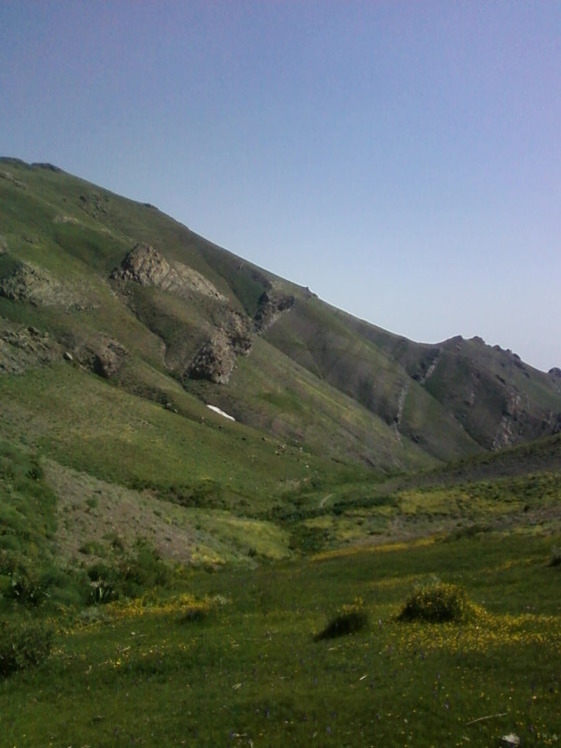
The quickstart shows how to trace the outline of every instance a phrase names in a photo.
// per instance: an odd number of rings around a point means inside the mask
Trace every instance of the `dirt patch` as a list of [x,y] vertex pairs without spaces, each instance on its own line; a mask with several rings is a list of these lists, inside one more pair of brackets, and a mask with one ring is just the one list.
[[178,508],[158,499],[146,492],[140,492],[103,481],[84,473],[80,473],[49,460],[45,466],[46,480],[58,496],[57,515],[57,554],[65,561],[71,563],[85,560],[92,547],[99,547],[106,554],[112,554],[116,545],[129,552],[139,538],[145,538],[161,554],[162,558],[179,563],[192,563],[197,541],[197,532],[185,523],[179,523],[175,516]]

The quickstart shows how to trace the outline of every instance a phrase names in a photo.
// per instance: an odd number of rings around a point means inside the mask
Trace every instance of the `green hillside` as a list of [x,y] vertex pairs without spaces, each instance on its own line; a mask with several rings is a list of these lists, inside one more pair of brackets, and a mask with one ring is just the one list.
[[0,165],[0,731],[8,745],[272,745],[372,746],[497,745],[513,737],[527,745],[556,745],[559,738],[559,608],[555,592],[561,565],[561,378],[529,368],[514,353],[458,337],[436,345],[417,344],[341,312],[308,292],[208,242],[149,205],[132,202],[49,166],[2,158]]
[[559,424],[561,393],[558,379],[525,366],[514,354],[485,346],[482,341],[454,339],[433,347],[402,339],[330,307],[304,289],[282,280],[203,239],[152,206],[127,200],[45,164],[31,165],[12,159],[2,159],[0,177],[2,233],[0,263],[0,311],[5,331],[2,340],[7,374],[30,367],[34,356],[18,357],[9,338],[19,335],[13,325],[31,326],[48,335],[52,362],[66,354],[86,377],[91,371],[136,396],[163,403],[179,382],[182,392],[222,406],[241,423],[332,458],[387,470],[406,469],[509,445],[553,433]]

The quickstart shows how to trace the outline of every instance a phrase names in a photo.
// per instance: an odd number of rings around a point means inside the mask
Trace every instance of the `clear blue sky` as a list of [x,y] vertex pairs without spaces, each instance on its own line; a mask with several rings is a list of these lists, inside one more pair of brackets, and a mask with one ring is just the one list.
[[456,334],[481,336],[489,343],[512,349],[532,365],[544,370],[561,365],[561,4],[558,0],[387,1],[319,0],[112,0],[0,0],[0,153],[30,161],[46,161],[128,197],[152,203],[206,237],[273,272],[309,287],[325,300],[371,322],[418,341],[436,342]]

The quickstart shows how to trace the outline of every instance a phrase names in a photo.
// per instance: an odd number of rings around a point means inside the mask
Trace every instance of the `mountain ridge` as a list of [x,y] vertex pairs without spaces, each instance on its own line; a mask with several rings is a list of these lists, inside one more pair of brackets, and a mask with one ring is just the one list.
[[[386,470],[407,469],[500,448],[556,433],[561,427],[561,388],[559,378],[533,369],[509,351],[485,345],[480,338],[465,340],[459,336],[437,344],[417,343],[356,318],[320,300],[307,289],[289,282],[213,244],[147,203],[131,201],[71,175],[50,164],[31,164],[7,158],[0,159],[2,237],[0,255],[0,315],[3,319],[2,348],[4,360],[17,360],[27,325],[50,337],[50,350],[66,356],[66,364],[77,365],[138,396],[164,402],[163,381],[178,383],[186,394],[219,407],[256,432],[297,444],[324,456]],[[29,368],[30,350],[21,355],[20,368]]]

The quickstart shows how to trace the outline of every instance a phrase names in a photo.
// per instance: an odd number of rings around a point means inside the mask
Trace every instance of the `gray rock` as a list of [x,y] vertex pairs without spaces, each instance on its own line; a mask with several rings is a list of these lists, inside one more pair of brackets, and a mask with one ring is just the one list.
[[184,297],[196,292],[218,300],[226,299],[207,278],[193,269],[179,262],[169,262],[160,252],[150,245],[146,244],[137,244],[126,256],[119,267],[113,270],[110,277],[115,280],[132,281],[144,286],[154,286],[175,294]]
[[278,291],[270,290],[264,292],[260,298],[258,311],[255,317],[255,324],[256,328],[259,332],[263,332],[268,328],[284,313],[292,308],[295,303],[295,297]]
[[236,358],[232,344],[225,332],[220,330],[213,335],[200,350],[187,372],[188,377],[192,379],[205,379],[217,384],[227,384],[235,365]]
[[507,735],[503,735],[500,739],[500,745],[505,747],[510,748],[521,745],[521,739],[516,734],[512,733]]
[[129,354],[126,348],[117,341],[106,336],[102,335],[97,338],[90,340],[76,351],[75,354],[80,364],[88,368],[96,374],[106,379],[111,379],[118,373]]

